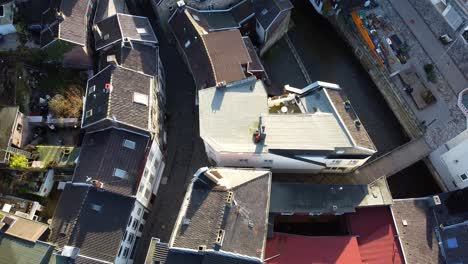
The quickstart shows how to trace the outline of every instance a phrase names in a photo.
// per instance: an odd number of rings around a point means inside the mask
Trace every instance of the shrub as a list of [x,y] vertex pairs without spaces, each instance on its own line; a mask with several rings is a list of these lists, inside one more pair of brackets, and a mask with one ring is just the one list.
[[81,113],[82,105],[82,92],[80,87],[76,86],[72,86],[65,92],[65,96],[59,94],[54,96],[49,102],[49,108],[52,113],[54,117],[61,118],[79,118]]
[[427,79],[431,82],[435,83],[437,82],[437,78],[435,72],[434,65],[432,64],[427,64],[423,66],[426,73]]
[[11,156],[9,162],[9,166],[12,168],[21,169],[26,168],[29,166],[28,159],[23,155],[16,154]]

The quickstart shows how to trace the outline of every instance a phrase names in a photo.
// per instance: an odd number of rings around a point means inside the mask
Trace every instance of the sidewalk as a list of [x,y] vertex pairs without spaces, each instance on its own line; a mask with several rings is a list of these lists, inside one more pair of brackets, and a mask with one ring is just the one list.
[[440,41],[434,36],[432,32],[421,17],[410,3],[406,0],[392,0],[391,3],[393,7],[401,17],[436,66],[449,84],[455,94],[457,94],[464,89],[468,87],[468,82],[450,57],[446,52],[444,47]]

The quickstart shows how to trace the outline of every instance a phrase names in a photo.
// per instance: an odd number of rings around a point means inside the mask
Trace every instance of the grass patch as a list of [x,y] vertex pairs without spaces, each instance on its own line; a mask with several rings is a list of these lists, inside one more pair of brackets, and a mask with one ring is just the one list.
[[36,147],[38,159],[43,162],[43,166],[46,167],[52,166],[53,167],[73,167],[75,161],[79,154],[79,148],[70,147],[54,146],[38,146]]

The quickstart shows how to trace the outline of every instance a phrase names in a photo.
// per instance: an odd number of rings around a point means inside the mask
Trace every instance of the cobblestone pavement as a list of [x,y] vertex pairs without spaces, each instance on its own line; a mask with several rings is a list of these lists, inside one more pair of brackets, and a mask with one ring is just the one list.
[[131,13],[138,15],[148,16],[157,35],[159,42],[161,59],[165,69],[166,78],[167,108],[169,113],[168,128],[167,152],[166,166],[162,176],[163,178],[157,194],[155,203],[151,206],[151,210],[135,255],[135,263],[143,263],[147,252],[151,237],[160,238],[164,243],[169,240],[176,219],[189,181],[197,169],[208,164],[202,141],[198,135],[198,114],[195,107],[195,86],[191,75],[174,45],[169,44],[166,37],[158,30],[159,26],[150,6],[142,5],[140,10],[130,6]]
[[[466,128],[466,121],[464,116],[457,106],[457,95],[450,86],[436,67],[436,72],[438,80],[436,84],[424,80],[425,84],[432,92],[438,100],[435,104],[421,110],[416,109],[413,102],[403,90],[403,86],[397,77],[393,77],[392,79],[403,95],[421,123],[424,121],[428,126],[425,135],[426,140],[430,146],[434,149],[443,144],[448,140],[454,137]],[[406,22],[403,20],[390,1],[383,0],[379,1],[380,7],[374,12],[382,14],[384,19],[390,22],[395,31],[406,41],[410,48],[409,53],[410,59],[407,64],[414,65],[420,77],[425,77],[425,73],[423,69],[423,65],[433,62],[416,38]]]
[[[454,31],[442,16],[436,9],[429,0],[408,0],[414,8],[423,19],[426,24],[437,38],[442,35],[449,34],[452,38],[456,35]],[[457,65],[460,70],[465,76],[468,80],[468,45],[463,41],[462,36],[459,35],[457,38],[459,40],[453,42],[445,47],[445,50],[449,49],[448,54]]]

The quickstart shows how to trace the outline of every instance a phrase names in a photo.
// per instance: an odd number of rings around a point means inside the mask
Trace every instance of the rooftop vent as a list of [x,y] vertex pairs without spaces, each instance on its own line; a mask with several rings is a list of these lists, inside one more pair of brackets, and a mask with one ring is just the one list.
[[108,55],[106,58],[108,63],[116,65],[117,63],[116,56],[114,55]]
[[355,120],[354,122],[357,129],[360,129],[361,125],[362,125],[360,121],[359,120]]
[[216,243],[215,241],[215,243],[221,246],[223,242],[225,231],[223,229],[219,229],[217,233]]
[[408,224],[407,220],[403,219],[402,222],[403,226],[407,226]]
[[148,95],[136,92],[134,92],[133,95],[133,102],[136,103],[148,106]]
[[113,88],[112,84],[108,83],[106,83],[105,86],[105,90],[110,93],[111,91],[112,93],[112,88]]
[[434,194],[433,199],[435,205],[440,205],[441,203],[440,197],[437,195],[435,195]]
[[59,232],[61,235],[65,235],[69,233],[71,226],[71,224],[67,222],[63,223],[61,227]]

